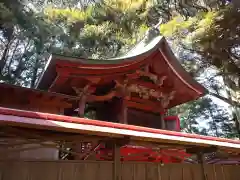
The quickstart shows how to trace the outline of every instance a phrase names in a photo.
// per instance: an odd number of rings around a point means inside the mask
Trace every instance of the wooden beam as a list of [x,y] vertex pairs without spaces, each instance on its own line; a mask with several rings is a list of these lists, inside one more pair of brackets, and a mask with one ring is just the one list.
[[85,77],[85,79],[86,79],[92,83],[93,84],[98,84],[101,80],[101,78],[99,77]]
[[55,91],[56,92],[58,86],[59,86],[65,83],[68,79],[68,77],[62,76],[61,76],[58,74],[56,78],[54,80],[52,84],[50,85],[49,90],[49,91],[53,91],[54,92]]
[[145,141],[133,140],[129,140],[131,141],[127,144],[135,146],[137,145],[138,146],[142,146],[154,149],[163,148],[170,148],[183,149],[187,148],[183,145],[176,144],[174,143],[175,144],[167,143],[161,143],[155,142]]
[[150,103],[146,103],[144,104],[132,101],[126,101],[126,103],[128,107],[142,110],[151,112],[156,113],[160,112],[161,111],[162,113],[163,109],[160,109],[159,105]]
[[91,86],[91,84],[87,84],[83,89],[79,89],[74,87],[73,88],[78,95],[79,97],[79,104],[78,111],[79,117],[84,117],[84,112],[87,100],[88,93],[87,95],[87,93]]
[[36,97],[35,98],[31,98],[31,100],[29,106],[29,107],[33,106],[36,107],[40,107],[38,108],[46,106],[47,107],[62,107],[69,108],[73,106],[71,104],[66,102],[62,102],[61,100],[57,99],[53,99],[51,100],[47,97],[43,97],[40,99]]
[[[163,92],[169,92],[169,88],[165,89],[167,88],[159,87],[158,85],[148,82],[142,81],[144,80],[136,79],[129,79],[128,82],[129,80],[129,84],[135,84],[146,87],[150,89],[152,89]],[[122,85],[123,81],[124,80],[119,80],[119,84],[120,82]]]
[[185,151],[188,153],[192,154],[196,154],[200,152],[205,153],[209,153],[216,152],[217,151],[217,147],[216,146],[212,146],[210,147],[206,147],[202,148],[196,147],[189,148]]
[[116,91],[112,91],[108,93],[108,94],[100,96],[94,95],[88,95],[87,100],[87,102],[102,101],[106,101],[110,100],[114,97],[120,96],[118,95],[120,94]]
[[145,99],[138,97],[131,96],[129,99],[131,101],[133,101],[141,104],[145,104],[149,105],[153,107],[158,107],[160,110],[161,106],[161,102],[159,101],[152,101],[148,99]]

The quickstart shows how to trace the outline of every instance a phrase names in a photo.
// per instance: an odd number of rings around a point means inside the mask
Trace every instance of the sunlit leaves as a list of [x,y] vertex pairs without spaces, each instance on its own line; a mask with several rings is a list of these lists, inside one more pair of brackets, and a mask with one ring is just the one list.
[[[206,86],[210,91],[217,93],[213,96],[221,99],[225,98],[225,102],[233,106],[240,103],[239,99],[236,98],[240,91],[240,69],[238,55],[240,51],[235,48],[239,46],[239,35],[240,31],[239,24],[239,11],[238,11],[230,6],[223,6],[220,8],[214,8],[205,12],[201,12],[191,18],[185,19],[180,16],[177,16],[167,23],[160,26],[161,33],[171,38],[180,48],[183,52],[180,53],[184,63],[185,67],[189,71],[198,72],[191,75],[199,77],[200,74],[204,74]],[[229,137],[237,134],[236,127],[238,129],[236,121],[231,121],[231,117],[226,117],[222,115],[223,113],[219,111],[219,114],[214,115],[215,121],[208,124],[213,130],[215,127],[215,134],[221,135],[222,133],[226,135],[230,133]],[[230,129],[226,126],[231,126],[231,130],[222,130],[225,132],[216,132],[217,122],[220,117],[222,117],[221,122],[222,129]],[[215,80],[221,77],[224,85],[214,84],[212,80]],[[209,74],[208,70],[216,70],[217,75]],[[208,110],[215,111],[216,107],[209,107]],[[206,119],[213,118],[211,114],[205,117],[208,118]],[[186,119],[182,121],[187,124],[192,122],[185,122]],[[228,124],[223,128],[223,123]],[[233,99],[236,102],[231,103]],[[187,114],[190,112],[186,109]],[[227,96],[225,95],[227,90]],[[183,118],[186,118],[185,114]]]
[[184,40],[188,43],[194,43],[194,41],[198,41],[200,38],[206,34],[210,35],[214,25],[215,20],[218,15],[218,12],[213,11],[204,13],[202,12],[194,17],[189,18],[188,20],[184,20],[182,16],[177,16],[167,23],[160,26],[160,30],[163,35],[168,36],[178,36]]
[[83,53],[90,57],[113,57],[120,53],[124,52],[129,47],[133,45],[140,40],[148,28],[147,22],[147,6],[149,5],[148,1],[142,0],[132,0],[124,1],[120,0],[108,1],[107,0],[102,3],[91,4],[85,8],[63,8],[45,7],[44,13],[46,17],[46,21],[50,24],[54,25],[63,31],[57,34],[62,42],[60,47],[63,48],[60,52],[64,53],[67,49],[67,55],[72,51],[74,57],[77,48],[81,51],[87,51]]
[[45,14],[52,20],[66,18],[67,20],[67,21],[71,22],[75,22],[81,20],[86,20],[90,12],[88,11],[82,11],[75,9],[68,9],[70,8],[62,9],[58,9],[49,7],[45,9]]
[[106,5],[111,7],[115,9],[118,9],[123,12],[126,11],[131,10],[135,10],[135,11],[139,9],[143,5],[150,5],[151,1],[143,0],[104,0],[104,2]]

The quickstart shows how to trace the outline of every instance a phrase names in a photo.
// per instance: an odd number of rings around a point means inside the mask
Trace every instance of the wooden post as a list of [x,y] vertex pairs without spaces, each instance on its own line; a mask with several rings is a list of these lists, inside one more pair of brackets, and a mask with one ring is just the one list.
[[160,114],[161,128],[162,129],[166,129],[166,124],[164,119],[164,115],[162,114]]
[[127,117],[127,109],[128,109],[126,104],[126,100],[124,99],[122,99],[121,109],[120,116],[120,121],[119,119],[120,123],[127,124],[128,124]]
[[79,105],[78,109],[79,107],[78,111],[79,117],[84,117],[84,113],[86,104],[86,100],[87,98],[86,94],[82,94],[82,95],[79,101]]
[[113,180],[120,180],[121,178],[121,161],[120,157],[121,159],[120,150],[120,144],[116,141],[114,141],[113,154]]
[[159,163],[157,164],[158,168],[157,166],[158,178],[156,179],[161,180],[162,180],[161,167],[161,163]]
[[205,180],[206,180],[205,167],[204,168],[205,163],[204,154],[205,153],[199,152],[197,154],[198,162],[201,164],[202,178],[200,179]]
[[90,87],[91,84],[88,84],[82,89],[81,90],[75,87],[73,87],[73,88],[78,95],[79,97],[79,105],[78,109],[79,107],[78,111],[79,117],[84,117],[84,112],[86,104],[87,96],[88,96],[87,92],[89,91]]
[[127,117],[127,106],[126,102],[129,98],[130,97],[130,93],[127,88],[127,80],[124,80],[124,84],[122,84],[117,81],[116,82],[117,85],[115,85],[121,89],[119,89],[120,91],[121,97],[122,99],[121,104],[121,108],[119,122],[124,124],[128,124]]

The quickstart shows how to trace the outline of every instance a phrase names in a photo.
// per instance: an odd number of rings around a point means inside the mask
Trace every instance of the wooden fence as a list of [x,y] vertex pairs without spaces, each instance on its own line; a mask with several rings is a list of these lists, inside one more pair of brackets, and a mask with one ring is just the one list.
[[[0,180],[113,180],[113,162],[108,162],[74,161],[2,161],[0,164]],[[176,164],[162,165],[154,163],[148,163],[124,162],[121,166],[121,171],[119,180],[201,180],[201,173],[202,173],[200,165],[184,164]],[[206,180],[240,180],[240,166],[228,165],[205,165],[204,167],[206,176]]]

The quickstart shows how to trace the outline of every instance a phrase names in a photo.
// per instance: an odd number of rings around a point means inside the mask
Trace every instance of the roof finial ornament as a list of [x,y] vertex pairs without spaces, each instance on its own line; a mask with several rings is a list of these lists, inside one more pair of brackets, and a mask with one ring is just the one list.
[[145,42],[148,43],[153,39],[161,34],[160,33],[159,27],[162,22],[162,19],[159,19],[159,22],[155,25],[150,28],[146,33],[146,37]]
[[156,28],[159,30],[159,28],[157,28],[161,25],[159,24],[162,24],[163,20],[164,19],[160,18],[158,23],[153,27]]

